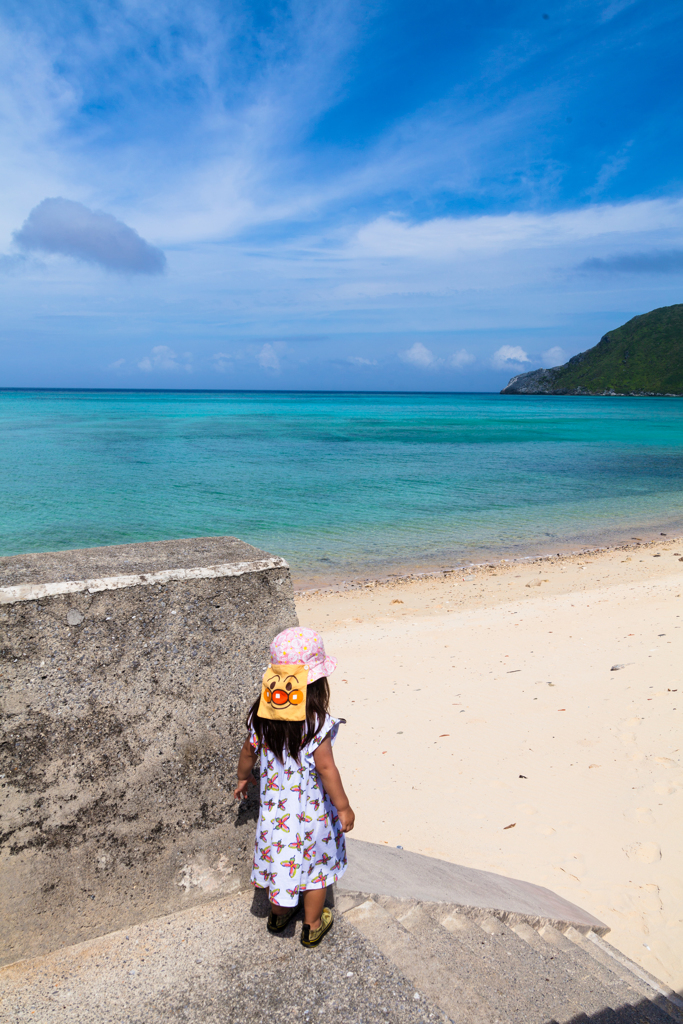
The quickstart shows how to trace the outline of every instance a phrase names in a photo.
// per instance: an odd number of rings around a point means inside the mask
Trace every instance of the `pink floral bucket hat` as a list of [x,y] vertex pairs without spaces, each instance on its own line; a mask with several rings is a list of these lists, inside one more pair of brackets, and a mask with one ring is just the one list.
[[278,634],[270,645],[271,665],[304,665],[308,673],[308,685],[327,676],[337,668],[337,660],[326,655],[322,638],[316,631],[303,627],[290,627]]

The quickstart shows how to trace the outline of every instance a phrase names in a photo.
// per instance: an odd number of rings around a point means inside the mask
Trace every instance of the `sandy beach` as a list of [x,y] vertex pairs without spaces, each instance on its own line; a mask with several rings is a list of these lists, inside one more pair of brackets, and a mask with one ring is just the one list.
[[357,815],[354,836],[543,884],[595,914],[612,928],[608,940],[675,990],[683,986],[683,539],[661,541],[584,554],[481,567],[414,579],[369,584],[355,589],[298,593],[299,622],[320,630],[340,666],[332,679],[333,711],[347,720],[337,744],[337,758]]

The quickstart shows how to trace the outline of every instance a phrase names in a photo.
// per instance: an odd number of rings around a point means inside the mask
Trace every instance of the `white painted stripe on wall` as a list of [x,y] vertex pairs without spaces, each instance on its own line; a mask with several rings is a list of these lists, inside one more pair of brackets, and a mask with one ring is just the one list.
[[0,589],[0,604],[9,604],[68,594],[84,592],[93,593],[137,586],[146,586],[174,581],[217,578],[241,575],[276,568],[290,568],[284,559],[275,556],[267,559],[185,569],[173,569],[133,575],[107,577],[78,581],[64,581],[41,584],[24,584]]

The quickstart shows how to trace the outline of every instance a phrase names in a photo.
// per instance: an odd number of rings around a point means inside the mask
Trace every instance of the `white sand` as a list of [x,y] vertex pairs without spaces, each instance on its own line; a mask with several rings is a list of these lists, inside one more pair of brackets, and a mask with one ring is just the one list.
[[354,836],[543,884],[596,915],[613,929],[608,940],[673,988],[683,988],[683,563],[683,539],[637,549],[458,573],[415,582],[384,584],[348,593],[298,594],[299,622],[320,630],[339,667],[332,679],[334,712],[346,718],[335,752],[357,816]]

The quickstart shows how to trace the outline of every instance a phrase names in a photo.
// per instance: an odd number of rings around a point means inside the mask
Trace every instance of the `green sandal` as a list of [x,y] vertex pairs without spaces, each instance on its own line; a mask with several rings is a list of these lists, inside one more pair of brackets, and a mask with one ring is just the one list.
[[282,914],[276,914],[271,910],[268,917],[267,924],[267,930],[271,933],[276,934],[282,932],[300,908],[298,904],[286,913]]
[[304,923],[302,927],[301,938],[300,940],[302,945],[308,948],[316,947],[331,928],[334,923],[332,913],[328,907],[324,907],[321,916],[321,925],[317,930],[311,931],[310,925]]

